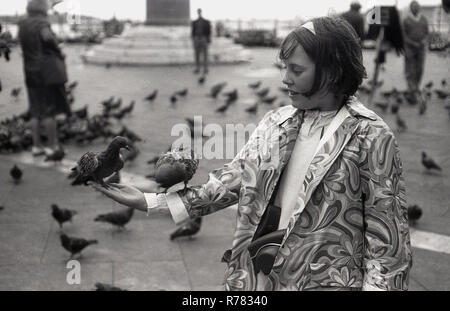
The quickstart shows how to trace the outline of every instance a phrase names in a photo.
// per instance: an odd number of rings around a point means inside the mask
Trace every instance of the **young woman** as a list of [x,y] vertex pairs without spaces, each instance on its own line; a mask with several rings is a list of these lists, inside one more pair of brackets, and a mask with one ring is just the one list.
[[362,105],[354,95],[366,74],[362,62],[362,54],[358,37],[350,24],[340,18],[322,17],[312,20],[292,31],[281,45],[279,57],[286,67],[283,82],[288,90],[292,104],[269,112],[263,118],[245,146],[231,163],[212,171],[206,184],[189,187],[187,191],[170,192],[166,194],[144,193],[131,186],[115,184],[108,189],[93,185],[98,190],[120,203],[146,211],[158,206],[168,206],[176,223],[181,223],[190,218],[207,215],[238,202],[237,223],[225,278],[225,289],[230,290],[407,290],[410,269],[412,262],[410,245],[404,182],[399,151],[394,135],[382,119]]

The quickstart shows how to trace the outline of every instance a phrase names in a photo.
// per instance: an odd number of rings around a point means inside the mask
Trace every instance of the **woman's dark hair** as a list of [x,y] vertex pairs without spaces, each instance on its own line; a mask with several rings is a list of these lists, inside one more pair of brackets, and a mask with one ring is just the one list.
[[363,64],[362,52],[360,40],[352,26],[348,22],[341,18],[337,17],[321,17],[310,20],[314,24],[315,35],[309,30],[303,27],[298,27],[288,34],[281,44],[278,58],[283,62],[290,57],[298,45],[301,45],[307,54],[316,65],[315,79],[311,90],[303,95],[310,97],[323,87],[327,86],[328,90],[337,96],[341,94],[348,96],[354,95],[362,82],[367,76],[365,68]]

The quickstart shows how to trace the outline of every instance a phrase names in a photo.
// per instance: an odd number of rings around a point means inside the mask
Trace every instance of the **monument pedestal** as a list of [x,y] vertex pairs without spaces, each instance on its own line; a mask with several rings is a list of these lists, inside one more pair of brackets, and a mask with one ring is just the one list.
[[[189,26],[139,26],[125,30],[123,34],[117,38],[106,39],[103,44],[94,47],[86,52],[82,57],[88,63],[103,65],[105,64],[118,65],[177,65],[194,64],[194,53],[192,41],[190,35],[191,30]],[[250,61],[250,53],[241,46],[233,43],[231,39],[219,37],[212,37],[212,41],[209,47],[209,61],[211,65],[218,64],[229,64]]]

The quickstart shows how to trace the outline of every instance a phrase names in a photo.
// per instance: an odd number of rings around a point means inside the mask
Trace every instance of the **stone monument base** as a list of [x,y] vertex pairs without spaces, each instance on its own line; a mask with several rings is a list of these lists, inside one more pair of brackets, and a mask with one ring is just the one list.
[[[103,65],[107,64],[128,66],[155,65],[177,65],[194,64],[194,54],[189,26],[139,26],[126,29],[122,35],[116,38],[106,39],[103,44],[96,46],[85,52],[82,56],[86,63]],[[250,60],[250,53],[241,46],[233,43],[231,39],[212,37],[212,42],[209,47],[209,61],[210,65],[219,64],[228,64],[246,62]]]

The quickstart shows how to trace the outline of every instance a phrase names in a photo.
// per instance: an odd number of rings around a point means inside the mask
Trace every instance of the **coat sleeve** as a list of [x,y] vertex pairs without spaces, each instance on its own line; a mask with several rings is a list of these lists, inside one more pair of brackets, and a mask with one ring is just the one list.
[[364,208],[364,257],[363,261],[364,279],[363,290],[408,290],[409,272],[412,265],[412,261],[404,179],[402,175],[402,165],[396,140],[391,131],[383,129],[380,133],[369,133],[371,142],[361,167],[361,180]]
[[170,192],[165,195],[165,200],[158,197],[154,194],[144,194],[148,205],[149,209],[166,204],[169,209],[173,219],[177,225],[181,224],[193,218],[210,214],[237,203],[238,202],[241,185],[242,175],[244,171],[243,166],[246,157],[255,150],[254,146],[257,133],[263,131],[267,124],[266,120],[272,112],[268,112],[260,122],[243,148],[238,153],[232,161],[220,168],[215,169],[209,173],[208,181],[204,185],[190,186],[184,190],[180,190],[176,192]]

